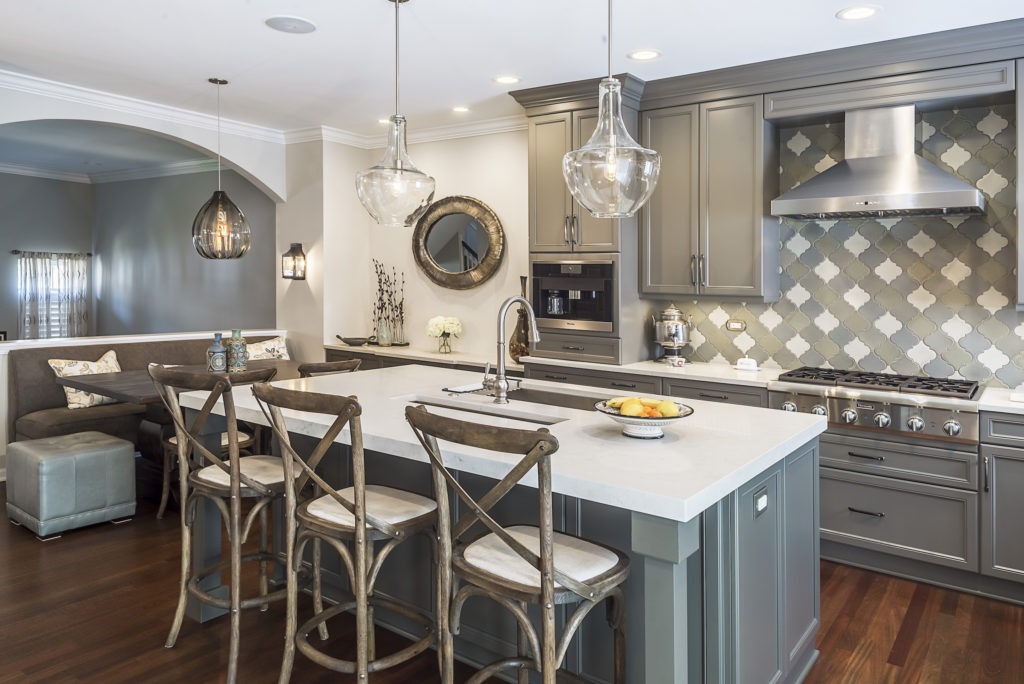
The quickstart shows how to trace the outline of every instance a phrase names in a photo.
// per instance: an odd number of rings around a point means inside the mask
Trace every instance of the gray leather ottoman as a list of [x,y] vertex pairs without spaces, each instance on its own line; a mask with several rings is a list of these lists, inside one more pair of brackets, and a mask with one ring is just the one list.
[[135,487],[134,447],[131,442],[99,432],[89,431],[67,435],[9,443],[7,451],[7,513],[10,519],[29,528],[42,538],[68,530],[107,521],[134,516],[136,506]]

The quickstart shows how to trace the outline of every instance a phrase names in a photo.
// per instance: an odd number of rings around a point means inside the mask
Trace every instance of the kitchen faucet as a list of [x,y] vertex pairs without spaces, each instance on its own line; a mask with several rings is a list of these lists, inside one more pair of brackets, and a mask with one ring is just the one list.
[[541,341],[537,326],[535,316],[529,301],[521,296],[514,296],[505,300],[498,310],[497,329],[497,357],[496,374],[494,380],[487,380],[485,371],[485,387],[492,386],[494,393],[494,403],[501,404],[508,404],[508,389],[509,385],[506,375],[505,348],[506,344],[505,319],[508,311],[512,304],[518,302],[525,306],[529,322],[529,339],[532,344]]

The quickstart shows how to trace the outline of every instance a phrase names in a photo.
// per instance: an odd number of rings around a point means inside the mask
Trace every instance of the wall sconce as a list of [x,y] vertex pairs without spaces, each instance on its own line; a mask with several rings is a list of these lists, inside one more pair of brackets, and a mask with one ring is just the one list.
[[291,243],[289,250],[282,255],[281,268],[281,273],[283,279],[304,280],[306,277],[306,257],[302,249],[301,243]]

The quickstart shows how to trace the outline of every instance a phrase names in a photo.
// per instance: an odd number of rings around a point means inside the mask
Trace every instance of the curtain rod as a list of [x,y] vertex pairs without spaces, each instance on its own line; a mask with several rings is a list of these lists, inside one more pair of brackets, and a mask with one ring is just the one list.
[[[68,255],[82,254],[81,252],[67,253],[69,252],[46,252],[51,254]],[[25,253],[23,250],[14,249],[9,252],[13,255],[19,255]],[[92,257],[94,253],[88,252],[84,252],[85,256]]]

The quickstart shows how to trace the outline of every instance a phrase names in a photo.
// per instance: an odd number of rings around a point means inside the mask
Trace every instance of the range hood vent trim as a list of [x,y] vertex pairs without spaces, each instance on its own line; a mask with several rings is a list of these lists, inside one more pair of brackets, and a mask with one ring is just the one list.
[[966,215],[984,213],[985,201],[981,191],[914,153],[914,106],[880,108],[846,112],[846,159],[771,201],[771,215],[800,219]]

